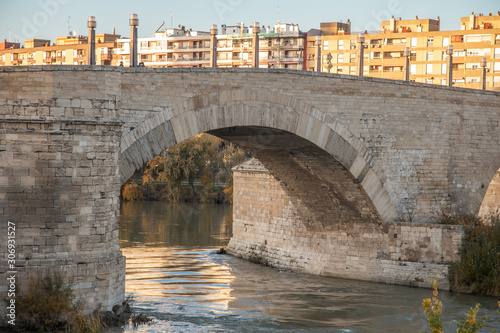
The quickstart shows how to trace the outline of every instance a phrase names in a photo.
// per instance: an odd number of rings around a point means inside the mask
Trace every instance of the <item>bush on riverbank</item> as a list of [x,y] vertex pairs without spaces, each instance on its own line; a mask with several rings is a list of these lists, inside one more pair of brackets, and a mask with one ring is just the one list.
[[60,274],[50,273],[43,277],[35,279],[30,279],[28,290],[16,298],[16,324],[13,329],[18,332],[62,332],[85,333],[101,333],[108,332],[108,328],[123,326],[129,322],[135,327],[142,324],[148,324],[153,320],[144,314],[134,314],[130,304],[131,300],[127,299],[121,306],[117,305],[110,311],[100,312],[95,310],[93,314],[88,315],[83,312],[83,302],[76,299],[71,285],[65,284]]
[[82,302],[76,301],[71,286],[65,284],[61,276],[55,273],[36,279],[30,280],[27,292],[21,294],[16,301],[18,315],[16,319],[15,331],[57,332],[67,331],[76,332],[106,332],[106,326],[101,320],[100,315],[85,315],[82,310],[83,306]]
[[459,252],[460,258],[457,262],[452,263],[450,267],[449,280],[453,291],[494,296],[500,296],[500,219],[498,215],[493,215],[486,218],[481,218],[475,215],[469,214],[442,214],[441,223],[462,225],[466,227],[464,242]]

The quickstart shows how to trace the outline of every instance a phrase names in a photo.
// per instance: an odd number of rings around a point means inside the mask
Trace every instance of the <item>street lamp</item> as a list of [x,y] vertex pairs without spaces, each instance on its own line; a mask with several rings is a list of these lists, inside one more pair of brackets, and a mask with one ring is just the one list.
[[210,61],[211,67],[216,68],[217,66],[217,34],[218,30],[217,25],[213,24],[212,23],[210,31],[211,37],[210,59]]
[[322,41],[321,36],[316,36],[316,70],[317,72],[321,72],[321,45]]
[[405,58],[405,81],[409,82],[410,72],[410,49],[409,47],[405,47],[404,50],[403,55]]
[[138,14],[131,14],[130,16],[129,23],[131,27],[130,50],[130,67],[137,67],[138,46],[137,44],[138,40],[137,39],[137,27],[139,24]]
[[363,33],[359,33],[357,37],[357,41],[359,45],[359,51],[358,74],[359,76],[363,76],[364,62],[364,47],[365,37]]
[[481,64],[480,62],[482,69],[482,90],[486,90],[486,74],[487,68],[486,70],[487,63],[487,59],[485,58],[481,58]]
[[254,22],[253,25],[253,58],[253,67],[255,68],[259,68],[259,43],[260,23],[258,22]]
[[88,19],[88,26],[89,30],[88,37],[88,53],[87,57],[88,61],[88,65],[94,65],[96,64],[95,51],[95,36],[96,20],[95,16],[89,16]]
[[327,63],[328,73],[330,73],[331,69],[333,66],[331,61],[332,59],[333,58],[331,53],[328,53],[327,58]]
[[452,45],[448,45],[446,52],[448,56],[448,79],[447,77],[448,82],[448,86],[452,86],[452,81],[453,73],[452,75],[453,67],[452,69],[453,63],[453,47]]

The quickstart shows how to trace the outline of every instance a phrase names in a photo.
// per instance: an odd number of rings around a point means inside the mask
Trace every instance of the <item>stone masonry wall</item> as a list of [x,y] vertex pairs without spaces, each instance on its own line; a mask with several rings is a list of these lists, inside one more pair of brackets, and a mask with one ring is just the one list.
[[[228,246],[228,251],[237,256],[279,268],[321,275],[414,286],[431,287],[428,278],[439,275],[443,282],[448,270],[447,262],[456,259],[463,233],[461,228],[456,226],[443,226],[432,224],[390,223],[387,227],[387,232],[367,232],[307,231],[290,199],[279,183],[258,161],[254,159],[234,169],[234,209],[233,236]],[[439,286],[444,289],[450,288],[445,282]]]
[[[12,78],[4,73],[0,79],[0,280],[5,281],[15,270],[17,295],[27,290],[29,279],[37,279],[49,273],[60,273],[66,282],[72,284],[76,297],[84,299],[86,310],[90,312],[99,307],[103,310],[109,310],[124,299],[125,259],[121,253],[118,242],[119,199],[120,191],[119,153],[122,121],[114,118],[114,96],[107,96],[108,92],[115,90],[108,86],[118,83],[105,75],[97,77],[92,73],[76,79],[74,71],[50,73],[42,71],[26,72]],[[7,234],[8,222],[15,224],[16,255],[14,268],[9,266],[7,260]],[[0,285],[0,317],[5,308],[8,286],[3,281]],[[60,98],[53,98],[55,92]]]

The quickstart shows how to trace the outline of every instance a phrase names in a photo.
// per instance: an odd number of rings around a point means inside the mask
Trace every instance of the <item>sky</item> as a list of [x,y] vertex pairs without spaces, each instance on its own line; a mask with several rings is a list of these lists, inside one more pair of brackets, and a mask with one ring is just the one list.
[[128,22],[131,12],[139,15],[139,37],[150,37],[164,21],[164,27],[183,25],[194,30],[209,31],[212,24],[234,25],[242,21],[248,26],[255,22],[271,26],[277,22],[279,9],[279,18],[282,23],[296,23],[303,32],[313,28],[319,28],[320,22],[345,22],[350,18],[352,31],[380,30],[380,20],[388,20],[393,14],[396,18],[412,19],[416,16],[423,18],[441,19],[441,30],[460,30],[460,17],[468,16],[472,12],[496,15],[500,8],[500,0],[368,0],[307,0],[189,0],[144,0],[0,0],[0,40],[9,39],[13,41],[35,38],[48,39],[55,42],[56,37],[68,35],[68,27],[81,35],[88,35],[87,20],[89,15],[95,16],[97,21],[96,33],[110,33],[116,27],[116,33],[127,37],[131,34]]

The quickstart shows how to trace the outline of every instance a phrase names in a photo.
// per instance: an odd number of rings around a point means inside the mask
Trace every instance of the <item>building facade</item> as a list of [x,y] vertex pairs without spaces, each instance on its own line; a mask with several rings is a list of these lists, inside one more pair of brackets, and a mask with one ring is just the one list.
[[[11,48],[2,50],[0,48],[0,66],[17,66],[40,65],[84,65],[88,64],[88,40],[86,36],[67,36],[63,37],[58,37],[55,43],[51,45],[51,40],[35,39],[25,40],[24,47]],[[112,60],[112,52],[116,45],[115,41],[120,37],[119,35],[107,34],[98,34],[96,37],[96,65],[116,65]]]
[[[460,30],[448,31],[440,31],[440,20],[424,19],[404,20],[392,18],[388,21],[381,22],[381,31],[377,33],[364,33],[363,75],[367,76],[400,80],[405,79],[405,48],[409,47],[409,76],[411,81],[434,84],[447,85],[448,61],[447,49],[450,44],[453,48],[452,60],[453,86],[477,89],[481,89],[482,70],[481,59],[486,58],[486,90],[500,90],[500,13],[486,15],[472,15],[461,18]],[[321,71],[351,75],[355,75],[359,69],[360,44],[357,39],[358,35],[346,30],[328,31],[321,29]],[[314,57],[306,63],[309,70],[317,70],[313,63]],[[315,37],[309,36],[309,42],[316,42]]]

